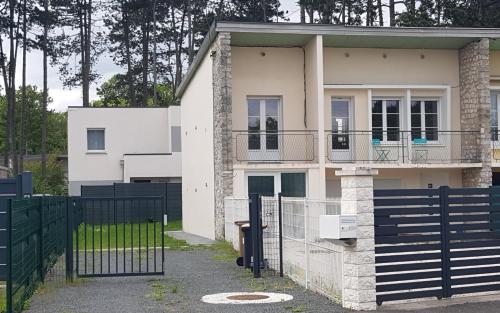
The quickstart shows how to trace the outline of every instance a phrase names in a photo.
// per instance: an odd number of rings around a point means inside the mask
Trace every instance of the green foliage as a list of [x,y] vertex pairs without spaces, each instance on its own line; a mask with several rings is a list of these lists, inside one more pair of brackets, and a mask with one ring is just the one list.
[[65,173],[63,165],[59,162],[55,156],[51,155],[52,156],[48,156],[47,161],[46,177],[44,179],[41,174],[41,162],[37,160],[38,161],[33,161],[25,162],[25,171],[31,171],[33,175],[33,192],[36,194],[67,195],[67,190]]
[[[131,105],[128,99],[127,75],[120,74],[116,74],[102,84],[97,90],[97,95],[101,98],[92,102],[90,106],[99,107],[127,107]],[[174,97],[171,86],[166,84],[159,84],[156,86],[157,96],[157,106],[168,106],[174,104]],[[153,85],[148,83],[148,95],[147,106],[154,106],[153,95]],[[135,89],[138,90],[141,88],[139,82],[135,82]]]
[[[41,128],[42,102],[43,96],[36,86],[26,86],[26,106],[24,116],[24,134],[25,141],[23,147],[20,147],[19,153],[28,154],[32,155],[41,153]],[[47,154],[64,154],[67,150],[67,114],[49,110],[47,113]],[[6,142],[5,121],[7,113],[7,102],[5,96],[0,96],[0,148],[3,152]],[[21,88],[16,93],[16,146],[19,147],[21,133],[21,107],[22,103]],[[50,104],[53,100],[49,98],[48,103]]]

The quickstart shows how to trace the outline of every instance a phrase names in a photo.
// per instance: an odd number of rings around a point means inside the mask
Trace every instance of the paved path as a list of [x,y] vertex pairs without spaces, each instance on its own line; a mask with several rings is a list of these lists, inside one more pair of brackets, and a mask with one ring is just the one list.
[[[69,285],[55,285],[47,284],[41,291],[34,295],[27,312],[48,313],[143,313],[164,312],[201,313],[223,313],[236,312],[240,313],[279,312],[349,312],[324,297],[305,290],[288,280],[284,280],[278,277],[272,277],[254,281],[249,274],[236,267],[233,262],[221,260],[225,258],[216,251],[205,249],[196,249],[191,251],[166,251],[166,275],[159,277],[97,278],[76,281]],[[242,305],[217,305],[201,303],[200,298],[207,294],[234,291],[259,291],[284,292],[294,296],[294,300],[285,303]],[[467,313],[498,312],[500,302],[454,305],[447,307],[401,311],[397,308],[389,311],[385,309],[379,311],[386,312],[443,313]]]

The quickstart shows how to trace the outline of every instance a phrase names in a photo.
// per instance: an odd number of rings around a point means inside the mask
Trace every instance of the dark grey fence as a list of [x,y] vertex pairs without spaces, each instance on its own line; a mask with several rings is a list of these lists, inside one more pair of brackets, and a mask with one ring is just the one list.
[[[114,197],[118,198],[135,197],[161,197],[165,199],[165,206],[164,210],[168,217],[169,221],[182,219],[182,183],[116,183],[113,185],[87,186],[81,186],[81,196],[85,198],[107,198]],[[143,204],[143,210],[148,211],[147,203],[145,207]]]
[[32,193],[32,173],[28,172],[25,172],[13,178],[0,179],[0,280],[6,280],[7,276],[7,269],[6,265],[7,261],[6,253],[7,239],[7,211],[10,199],[22,198],[24,196],[30,196]]

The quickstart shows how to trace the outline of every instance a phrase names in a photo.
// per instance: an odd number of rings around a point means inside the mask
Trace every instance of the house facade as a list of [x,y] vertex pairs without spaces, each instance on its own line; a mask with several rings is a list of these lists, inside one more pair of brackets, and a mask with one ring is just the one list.
[[376,28],[315,25],[236,23],[222,22],[213,26],[177,93],[181,101],[183,133],[183,225],[185,231],[211,238],[224,238],[224,196],[246,197],[251,193],[256,193],[323,200],[341,196],[340,178],[335,175],[335,170],[349,168],[355,165],[376,168],[379,173],[374,182],[375,188],[433,188],[443,185],[457,187],[490,186],[500,173],[500,146],[497,134],[500,94],[500,31],[491,29]]
[[181,112],[179,106],[172,106],[168,108],[162,107],[135,108],[119,108],[69,107],[68,112],[68,187],[70,195],[80,195],[81,185],[109,185],[120,182],[158,182],[181,183]]

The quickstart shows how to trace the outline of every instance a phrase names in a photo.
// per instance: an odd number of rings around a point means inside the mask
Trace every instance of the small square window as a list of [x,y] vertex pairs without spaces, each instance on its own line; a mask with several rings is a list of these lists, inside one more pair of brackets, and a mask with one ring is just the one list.
[[105,130],[103,129],[87,129],[87,150],[90,151],[101,151],[105,150]]

